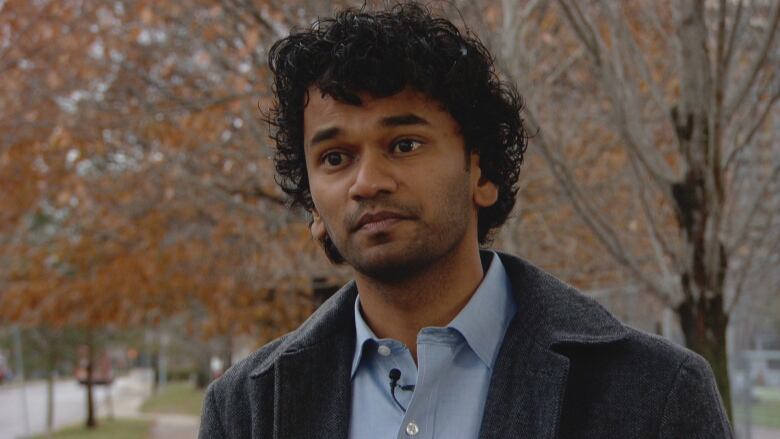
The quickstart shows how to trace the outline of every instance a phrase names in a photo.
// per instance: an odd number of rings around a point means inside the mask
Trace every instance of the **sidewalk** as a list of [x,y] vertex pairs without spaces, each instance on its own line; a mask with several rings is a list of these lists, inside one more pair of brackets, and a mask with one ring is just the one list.
[[771,429],[760,427],[753,426],[752,429],[751,439],[780,439],[780,429]]
[[135,369],[124,379],[117,381],[114,391],[114,413],[116,417],[151,420],[152,424],[149,439],[192,439],[197,437],[199,423],[199,419],[193,416],[165,414],[143,413],[140,410],[144,400],[152,394],[152,376],[150,371],[141,369]]
[[159,414],[152,415],[154,420],[149,439],[192,439],[197,438],[199,423],[199,419],[191,416],[181,415]]
[[141,405],[152,394],[152,371],[140,368],[131,370],[128,375],[116,379],[112,387],[112,399],[100,401],[101,405],[101,414],[108,414],[112,413],[111,406],[113,402],[113,413],[115,417],[135,418],[142,417],[140,411]]

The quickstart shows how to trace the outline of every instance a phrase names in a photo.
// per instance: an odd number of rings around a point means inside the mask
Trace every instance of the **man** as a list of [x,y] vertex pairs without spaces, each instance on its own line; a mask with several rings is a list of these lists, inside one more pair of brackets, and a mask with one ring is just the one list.
[[206,393],[200,438],[542,438],[565,437],[620,438],[731,437],[709,366],[701,357],[666,341],[623,326],[596,303],[528,263],[514,257],[480,249],[514,206],[520,164],[526,147],[519,96],[512,86],[497,79],[489,53],[479,41],[415,4],[407,3],[382,12],[347,10],[277,42],[268,55],[275,78],[276,105],[269,117],[277,144],[276,166],[282,188],[312,214],[311,231],[332,261],[352,266],[355,278],[318,309],[299,329],[270,343],[226,372]]

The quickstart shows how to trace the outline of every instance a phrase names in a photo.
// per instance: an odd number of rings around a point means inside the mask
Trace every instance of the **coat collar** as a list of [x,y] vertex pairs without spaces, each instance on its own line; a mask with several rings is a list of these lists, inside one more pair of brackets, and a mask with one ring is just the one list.
[[[554,437],[560,413],[569,365],[568,357],[558,351],[567,344],[589,345],[612,343],[625,337],[629,331],[596,302],[533,265],[513,256],[498,253],[511,281],[518,311],[507,330],[496,362],[483,418],[480,439],[535,437]],[[309,437],[346,437],[348,433],[350,398],[350,371],[355,345],[354,307],[357,291],[353,281],[343,287],[320,307],[306,322],[284,339],[275,351],[254,368],[250,376],[255,379],[273,371],[276,404],[275,417],[275,438]]]
[[569,359],[558,350],[568,344],[592,345],[615,342],[625,337],[628,331],[601,306],[564,283],[529,263],[509,255],[499,254],[510,278],[518,310],[505,335],[491,379],[479,439],[555,438],[557,433],[569,369]]
[[516,319],[525,336],[531,337],[541,346],[554,348],[559,345],[574,344],[597,344],[610,343],[624,338],[628,333],[627,329],[605,309],[592,299],[580,293],[572,287],[528,262],[510,255],[499,253],[511,281],[518,309]]
[[249,376],[255,378],[269,371],[277,360],[283,355],[291,355],[297,352],[305,352],[321,343],[334,339],[351,339],[354,345],[354,303],[357,296],[357,289],[354,281],[350,281],[335,293],[327,300],[297,329],[289,334],[274,352],[257,365]]
[[[542,346],[551,347],[561,344],[601,344],[616,341],[626,336],[627,329],[602,307],[589,297],[583,295],[570,286],[528,262],[507,254],[497,252],[511,281],[518,312],[515,318],[524,334],[533,338]],[[354,281],[350,281],[325,302],[297,329],[288,336],[274,355],[268,357],[254,369],[252,376],[259,375],[272,366],[275,359],[283,352],[293,352],[306,349],[334,336],[354,335],[354,303],[357,296],[357,289]]]
[[[355,339],[353,306],[357,293],[354,282],[350,282],[319,307],[317,311],[295,331],[289,334],[274,351],[251,372],[250,386],[254,395],[272,392],[274,400],[273,423],[273,439],[309,438],[314,437],[347,438],[349,429],[349,414],[351,397],[350,368]],[[264,380],[263,377],[273,375],[272,381]]]

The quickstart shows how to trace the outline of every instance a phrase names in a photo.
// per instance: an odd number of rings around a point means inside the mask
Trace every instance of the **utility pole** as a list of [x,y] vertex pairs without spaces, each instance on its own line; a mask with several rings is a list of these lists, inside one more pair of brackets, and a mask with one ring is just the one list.
[[18,326],[14,326],[13,330],[14,338],[15,361],[16,365],[16,378],[20,383],[19,390],[20,388],[22,402],[21,402],[26,435],[30,435],[30,426],[28,410],[26,387],[24,372],[24,365],[22,353],[22,347],[21,332]]
[[170,337],[166,330],[160,328],[159,339],[159,350],[158,363],[159,371],[158,384],[159,388],[163,388],[167,385],[168,379],[168,360],[166,355],[166,351],[170,340]]

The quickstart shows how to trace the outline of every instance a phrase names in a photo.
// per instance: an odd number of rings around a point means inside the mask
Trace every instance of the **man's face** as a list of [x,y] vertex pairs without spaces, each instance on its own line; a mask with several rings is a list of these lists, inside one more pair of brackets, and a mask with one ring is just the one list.
[[491,205],[496,201],[497,191],[495,185],[480,178],[477,154],[466,156],[464,141],[455,120],[434,101],[422,94],[408,90],[383,99],[361,94],[362,106],[350,105],[322,95],[319,89],[310,88],[308,103],[304,111],[304,147],[311,194],[314,204],[313,235],[320,240],[327,235],[346,261],[360,273],[379,280],[392,281],[411,275],[459,248],[468,240],[476,241],[477,208]]

